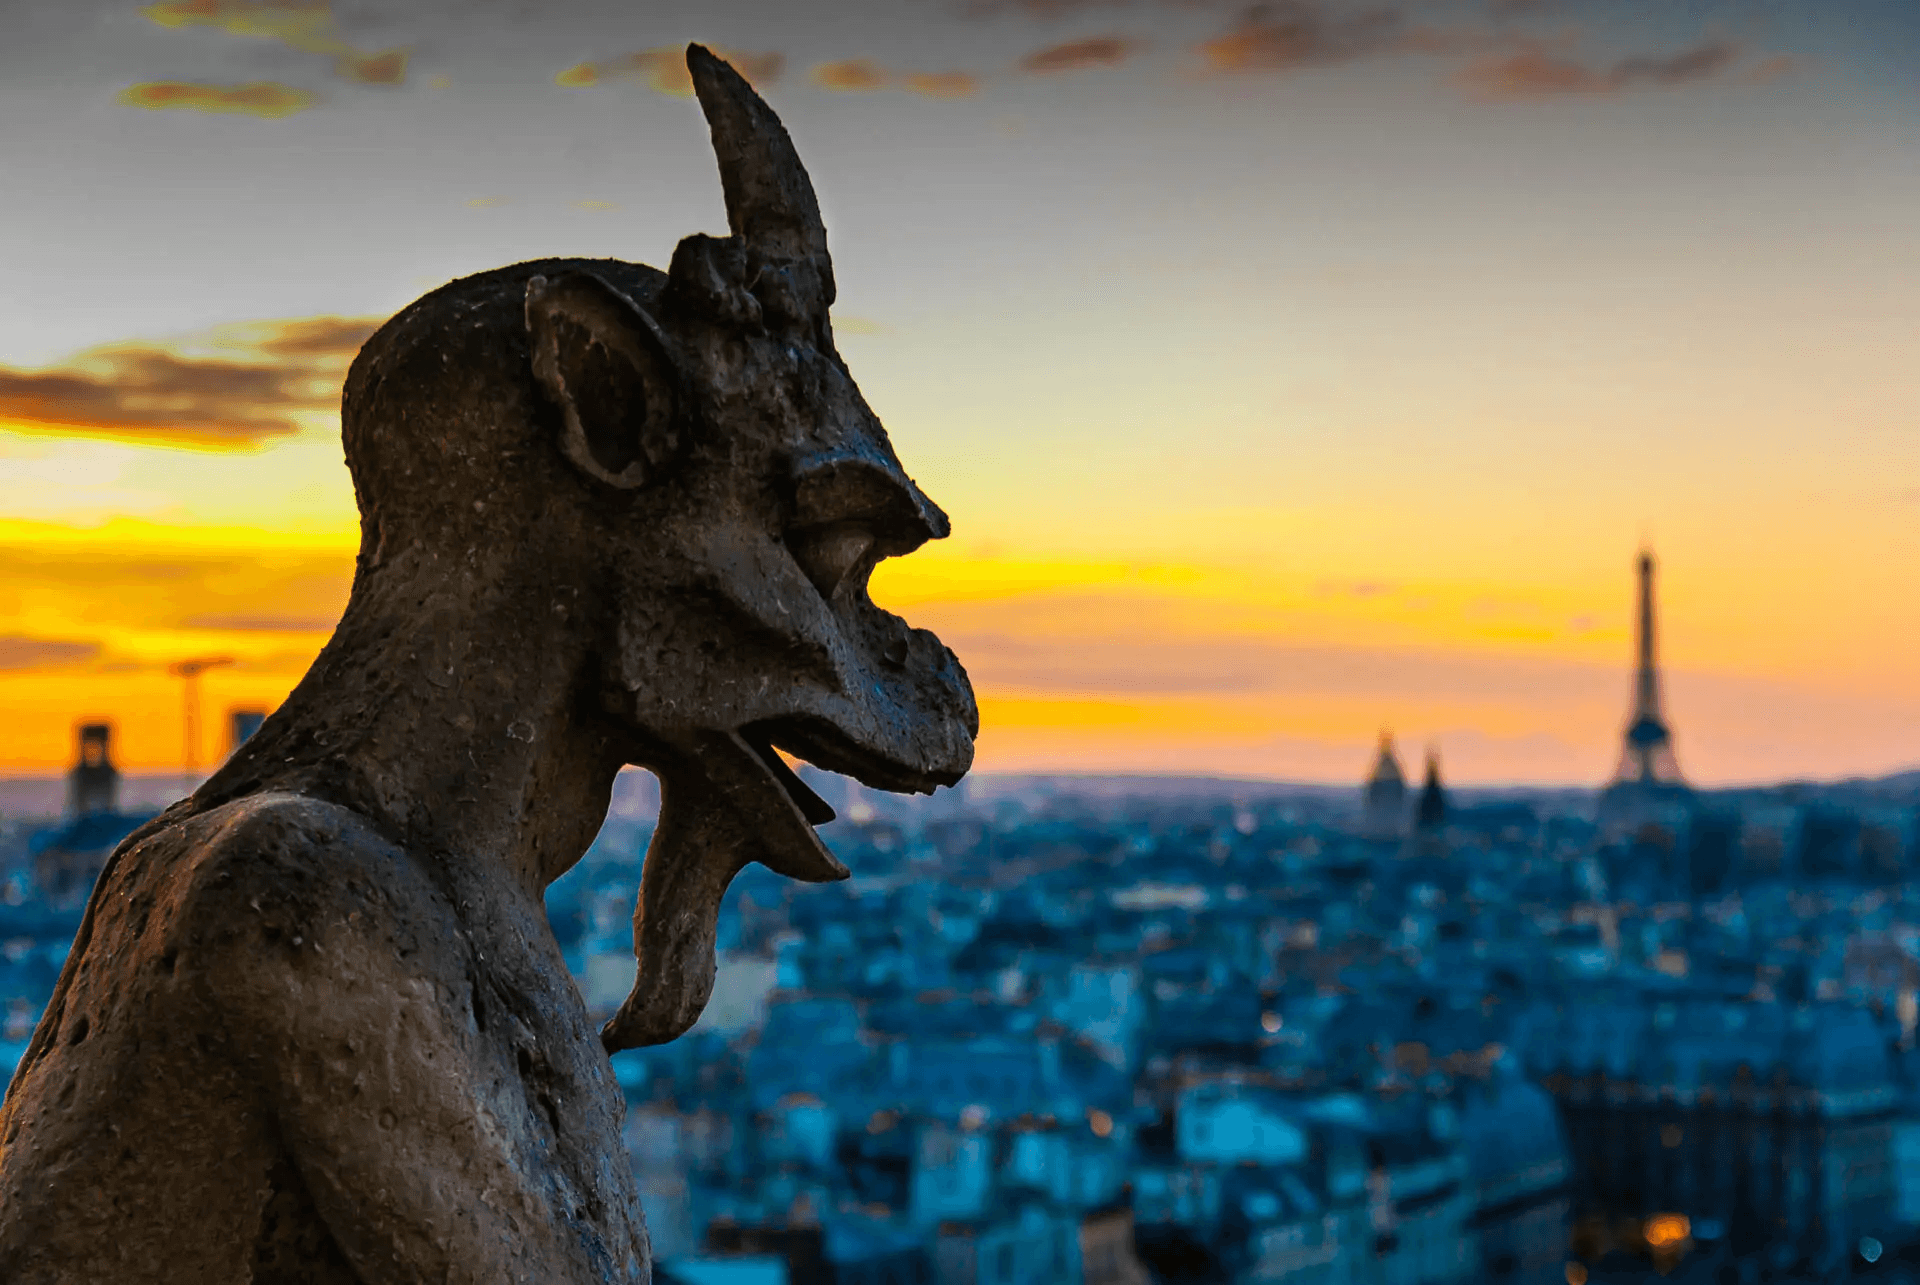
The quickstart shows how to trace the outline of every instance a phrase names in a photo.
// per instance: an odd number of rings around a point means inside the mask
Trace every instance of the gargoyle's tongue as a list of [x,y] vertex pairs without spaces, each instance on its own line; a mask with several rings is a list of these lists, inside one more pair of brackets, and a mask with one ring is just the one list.
[[812,827],[833,819],[833,809],[799,779],[768,743],[733,732],[702,732],[677,745],[675,761],[661,771],[661,812],[646,859],[633,923],[638,972],[632,992],[601,1033],[607,1051],[669,1042],[695,1023],[711,995],[715,974],[714,947],[718,909],[731,879],[750,861],[758,861],[781,874],[810,883],[845,879],[850,872],[823,844]]

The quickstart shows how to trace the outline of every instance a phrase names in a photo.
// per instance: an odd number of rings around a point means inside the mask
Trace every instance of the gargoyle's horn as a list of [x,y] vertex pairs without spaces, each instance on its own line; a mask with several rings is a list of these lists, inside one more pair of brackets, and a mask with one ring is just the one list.
[[690,44],[686,58],[698,98],[708,120],[721,175],[731,231],[760,256],[777,260],[812,261],[824,296],[818,302],[822,309],[833,302],[834,291],[825,230],[814,189],[788,134],[774,112],[730,65],[699,44]]

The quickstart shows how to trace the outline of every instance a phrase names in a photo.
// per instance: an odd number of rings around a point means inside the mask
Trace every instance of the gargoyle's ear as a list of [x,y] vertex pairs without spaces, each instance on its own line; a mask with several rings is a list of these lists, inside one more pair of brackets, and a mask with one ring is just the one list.
[[563,414],[562,452],[580,469],[596,479],[622,489],[637,488],[658,477],[680,450],[679,373],[666,338],[639,307],[598,277],[588,273],[570,273],[551,280],[538,275],[528,279],[525,306],[534,377]]

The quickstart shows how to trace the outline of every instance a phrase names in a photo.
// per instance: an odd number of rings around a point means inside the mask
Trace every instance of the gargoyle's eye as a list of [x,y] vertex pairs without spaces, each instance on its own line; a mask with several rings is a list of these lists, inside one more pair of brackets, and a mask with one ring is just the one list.
[[874,543],[873,535],[865,526],[856,524],[838,524],[794,533],[787,539],[794,557],[809,579],[824,598],[831,601],[840,587],[866,560]]

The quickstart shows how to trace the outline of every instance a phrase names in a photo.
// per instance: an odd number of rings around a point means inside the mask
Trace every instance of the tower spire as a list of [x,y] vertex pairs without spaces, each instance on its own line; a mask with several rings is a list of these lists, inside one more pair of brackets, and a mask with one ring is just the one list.
[[1656,561],[1650,549],[1643,547],[1637,559],[1638,583],[1636,633],[1636,662],[1630,711],[1618,766],[1603,799],[1603,811],[1637,813],[1656,799],[1689,793],[1673,751],[1672,738],[1662,707],[1656,645],[1657,623],[1655,588]]
[[1637,667],[1634,716],[1636,722],[1642,719],[1661,720],[1655,645],[1654,560],[1650,550],[1643,548],[1638,558],[1639,592],[1637,627]]

